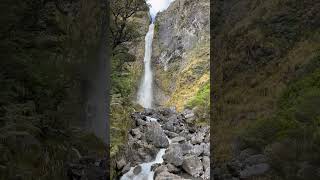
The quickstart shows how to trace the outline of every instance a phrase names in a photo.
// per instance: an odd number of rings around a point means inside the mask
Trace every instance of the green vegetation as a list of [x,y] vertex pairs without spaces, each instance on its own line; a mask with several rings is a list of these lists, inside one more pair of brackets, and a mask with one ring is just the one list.
[[[142,62],[139,58],[143,53],[144,43],[143,38],[148,27],[149,21],[148,15],[146,12],[148,9],[144,0],[116,0],[111,2],[112,13],[111,16],[111,34],[113,40],[111,76],[111,93],[110,116],[110,138],[111,142],[110,151],[111,161],[110,166],[111,174],[111,179],[116,178],[120,173],[116,171],[115,162],[117,157],[122,155],[122,151],[127,141],[128,130],[133,126],[130,114],[142,107],[134,103],[137,87],[139,84],[140,76],[143,71],[142,66],[143,68]],[[135,52],[130,52],[130,49],[135,49]]]
[[[311,175],[316,173],[305,173],[304,168],[308,166],[312,172],[319,164],[319,139],[318,135],[319,129],[319,116],[317,108],[319,104],[319,67],[320,41],[319,26],[313,23],[319,16],[318,11],[320,4],[315,2],[291,0],[282,1],[278,0],[270,1],[243,1],[239,3],[234,0],[227,2],[216,2],[216,12],[214,20],[215,26],[213,30],[216,44],[212,61],[215,68],[213,72],[213,93],[216,97],[213,112],[213,121],[212,131],[215,138],[215,163],[222,164],[229,161],[235,156],[234,152],[250,147],[255,149],[268,156],[272,167],[272,175],[267,175],[268,179],[314,179]],[[221,7],[231,7],[225,10]]]
[[299,165],[304,162],[310,163],[311,165],[316,167],[320,165],[320,114],[319,110],[320,102],[320,60],[318,56],[313,63],[310,64],[303,76],[289,84],[280,97],[278,104],[277,113],[271,118],[258,120],[251,124],[240,133],[240,136],[243,148],[250,147],[264,152],[268,155],[276,173],[286,179],[316,179],[316,175],[299,175],[296,173],[299,169]]
[[207,123],[209,123],[210,102],[209,100],[210,98],[210,84],[208,81],[206,84],[202,86],[196,94],[196,95],[191,98],[187,103],[185,107],[190,109],[194,109],[195,111],[195,113],[198,118],[198,120],[203,121]]

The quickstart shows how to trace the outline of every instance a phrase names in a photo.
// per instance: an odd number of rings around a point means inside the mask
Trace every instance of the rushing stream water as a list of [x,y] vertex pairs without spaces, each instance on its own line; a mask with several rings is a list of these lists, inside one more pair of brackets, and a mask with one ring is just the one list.
[[153,23],[149,25],[149,30],[145,37],[145,46],[144,65],[144,73],[141,85],[140,86],[138,93],[138,103],[144,107],[145,108],[151,108],[152,106],[153,95],[152,92],[152,83],[153,79],[152,78],[151,59],[152,53],[152,45],[154,30],[154,25]]
[[[152,165],[160,163],[164,162],[163,161],[163,157],[161,157],[165,154],[166,148],[161,148],[157,154],[155,159],[153,161],[145,163],[140,164],[134,167],[131,167],[129,171],[122,176],[120,180],[153,180],[154,174],[154,173],[151,169]],[[137,174],[134,173],[134,169],[138,166],[141,166],[141,172],[140,172]],[[147,117],[147,121],[151,122],[153,121],[157,122],[157,119],[149,117]],[[167,137],[169,142],[169,144],[171,144],[171,140]]]

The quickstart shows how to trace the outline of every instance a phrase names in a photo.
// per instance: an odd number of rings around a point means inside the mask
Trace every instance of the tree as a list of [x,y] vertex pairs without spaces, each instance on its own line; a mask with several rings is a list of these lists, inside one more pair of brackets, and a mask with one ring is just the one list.
[[134,24],[128,20],[132,17],[137,13],[142,11],[146,11],[148,8],[147,4],[146,4],[145,0],[112,0],[110,1],[111,17],[110,32],[111,32],[113,43],[112,45],[113,49],[122,43],[130,41],[138,37],[140,35],[135,30]]

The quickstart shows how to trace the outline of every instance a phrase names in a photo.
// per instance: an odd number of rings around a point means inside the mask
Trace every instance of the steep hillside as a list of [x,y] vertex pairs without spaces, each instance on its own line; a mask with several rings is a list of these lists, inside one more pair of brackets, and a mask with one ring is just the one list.
[[[214,109],[213,120],[211,129],[215,140],[214,151],[215,163],[218,168],[214,171],[217,179],[225,179],[232,176],[252,179],[255,175],[265,179],[318,179],[319,175],[315,171],[320,167],[319,146],[319,114],[317,108],[320,104],[318,100],[320,91],[319,87],[320,37],[320,24],[318,20],[320,16],[320,2],[315,0],[306,1],[290,0],[274,0],[270,1],[248,0],[232,1],[218,1],[214,3],[212,26],[213,38],[213,79]],[[253,157],[257,157],[256,162],[251,161]]]
[[209,1],[205,0],[177,0],[172,2],[168,9],[158,14],[156,18],[155,27],[155,35],[153,47],[153,55],[155,70],[155,83],[156,105],[163,106],[174,106],[180,111],[186,108],[196,108],[202,119],[208,119],[209,101],[208,100],[210,87],[209,82],[209,32]]
[[122,156],[122,150],[127,143],[128,131],[132,128],[133,124],[130,115],[137,110],[143,109],[136,102],[136,96],[138,87],[140,83],[140,78],[143,71],[144,46],[145,44],[144,37],[147,32],[150,21],[149,15],[147,11],[137,13],[137,14],[129,20],[139,28],[135,29],[139,33],[139,37],[131,41],[129,41],[120,46],[115,49],[112,61],[112,86],[111,97],[112,97],[110,106],[111,110],[110,116],[111,128],[110,136],[111,142],[110,150],[112,175],[111,178],[116,176],[115,171],[116,167],[114,162],[118,156]]

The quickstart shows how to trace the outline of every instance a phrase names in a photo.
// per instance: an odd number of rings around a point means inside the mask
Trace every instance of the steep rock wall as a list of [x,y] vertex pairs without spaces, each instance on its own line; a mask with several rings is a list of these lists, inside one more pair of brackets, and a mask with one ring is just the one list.
[[176,106],[178,110],[182,110],[201,88],[207,84],[209,79],[209,27],[210,23],[209,18],[209,0],[176,0],[170,4],[167,10],[159,13],[156,18],[155,27],[155,35],[153,49],[153,59],[155,66],[155,83],[156,105],[171,105]]

